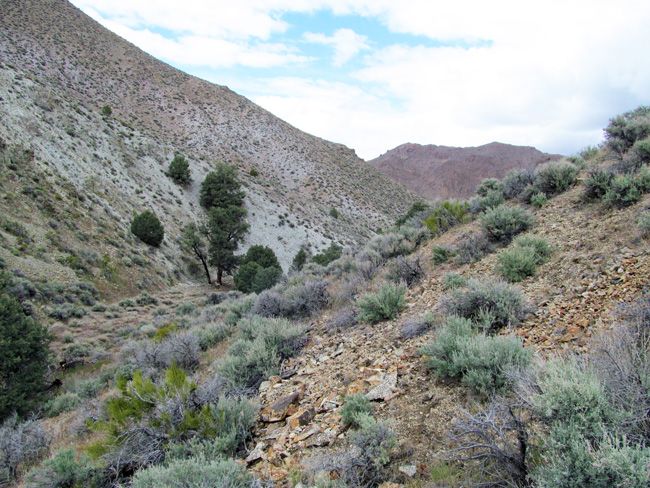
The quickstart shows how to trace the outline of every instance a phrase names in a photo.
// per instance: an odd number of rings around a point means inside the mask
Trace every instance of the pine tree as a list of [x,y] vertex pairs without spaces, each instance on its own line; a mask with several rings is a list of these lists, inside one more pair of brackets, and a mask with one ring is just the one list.
[[191,181],[191,173],[189,168],[189,164],[185,157],[180,154],[176,154],[170,164],[168,170],[167,175],[178,184],[183,185],[188,185]]
[[214,207],[225,208],[231,206],[239,207],[243,205],[245,193],[241,188],[241,184],[237,178],[236,169],[232,166],[221,163],[219,163],[213,171],[207,174],[201,186],[200,193],[200,204],[207,210]]
[[221,285],[223,274],[232,274],[238,264],[238,258],[234,253],[248,231],[249,226],[245,219],[246,217],[246,211],[243,207],[232,205],[224,208],[216,207],[209,209],[206,228],[208,236],[209,246],[209,263],[217,268],[217,283]]
[[205,239],[206,233],[205,224],[199,226],[194,223],[186,225],[183,229],[181,239],[181,247],[184,251],[193,253],[196,258],[200,261],[204,269],[207,278],[208,284],[212,283],[211,277],[208,265],[208,256],[207,247]]

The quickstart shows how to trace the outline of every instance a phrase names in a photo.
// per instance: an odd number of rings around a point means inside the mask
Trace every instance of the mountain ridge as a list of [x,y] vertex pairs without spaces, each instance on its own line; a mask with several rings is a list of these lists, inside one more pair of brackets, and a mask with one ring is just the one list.
[[518,146],[497,142],[471,147],[456,147],[430,144],[404,143],[367,162],[383,173],[423,197],[429,199],[467,198],[472,194],[480,181],[485,177],[502,178],[507,171],[514,169],[531,169],[538,165],[548,161],[560,159],[560,155],[544,153],[531,146]]

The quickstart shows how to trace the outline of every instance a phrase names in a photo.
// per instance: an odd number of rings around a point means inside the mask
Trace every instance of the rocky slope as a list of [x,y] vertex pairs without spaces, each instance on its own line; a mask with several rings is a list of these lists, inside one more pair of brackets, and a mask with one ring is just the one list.
[[415,144],[409,143],[401,145],[368,162],[387,176],[400,183],[424,198],[431,199],[466,198],[472,195],[478,184],[482,179],[490,177],[501,178],[510,170],[516,168],[532,168],[544,162],[560,158],[560,156],[543,153],[532,147],[517,146],[495,142],[481,146],[465,148]]
[[[251,232],[248,241],[272,246],[285,268],[303,242],[321,248],[333,241],[353,246],[389,223],[413,201],[414,196],[363,162],[350,149],[301,132],[232,91],[185,74],[157,60],[113,34],[64,0],[3,0],[0,33],[0,137],[8,147],[18,145],[32,153],[30,175],[52,186],[49,192],[66,193],[53,208],[60,212],[58,219],[75,212],[75,202],[82,200],[79,219],[92,229],[101,214],[105,233],[89,230],[85,240],[97,238],[96,252],[120,259],[125,254],[110,242],[123,240],[133,211],[154,208],[168,231],[164,246],[154,257],[156,273],[143,272],[151,281],[173,280],[181,267],[175,238],[181,225],[200,216],[197,195],[200,182],[216,160],[237,165],[246,188]],[[183,153],[189,159],[194,183],[187,189],[176,186],[164,173],[175,151]],[[35,234],[46,235],[52,215],[44,215],[33,201],[27,201],[15,219],[25,223]],[[71,231],[68,247],[83,247],[84,240]],[[8,217],[14,215],[15,207],[5,199],[3,210]],[[101,116],[100,109],[107,105],[113,110],[111,116]],[[332,208],[338,210],[338,219],[329,214]],[[16,171],[16,178],[29,177]],[[9,261],[13,252],[4,252]],[[97,216],[89,211],[94,206]]]

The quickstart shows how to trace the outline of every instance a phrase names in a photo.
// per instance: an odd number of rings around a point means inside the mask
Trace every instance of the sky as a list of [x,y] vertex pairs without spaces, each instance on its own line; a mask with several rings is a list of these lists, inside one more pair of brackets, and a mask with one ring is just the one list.
[[650,0],[457,0],[453,1],[421,0],[72,0],[72,3],[111,30],[156,57],[188,73],[228,87],[304,131],[354,148],[363,159],[371,159],[405,142],[457,146],[475,146],[495,141],[536,147],[544,151],[569,155],[602,141],[602,128],[617,114],[650,103]]

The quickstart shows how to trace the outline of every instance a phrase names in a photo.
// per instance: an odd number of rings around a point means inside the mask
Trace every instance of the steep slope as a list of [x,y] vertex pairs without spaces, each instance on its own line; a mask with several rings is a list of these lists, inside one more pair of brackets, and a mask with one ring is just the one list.
[[[111,238],[122,240],[132,213],[149,207],[157,212],[168,232],[157,270],[165,275],[179,269],[177,245],[173,242],[181,225],[198,217],[197,195],[199,184],[214,162],[221,160],[238,166],[246,187],[251,231],[248,242],[273,246],[285,268],[303,242],[321,248],[333,240],[349,246],[358,243],[389,223],[410,204],[414,196],[359,159],[351,149],[301,132],[225,87],[218,86],[183,73],[155,59],[116,36],[64,0],[3,0],[0,21],[0,136],[7,146],[19,145],[33,153],[30,172],[69,189],[101,207],[111,222]],[[194,182],[187,190],[176,186],[163,174],[175,152],[184,153],[189,159]],[[28,201],[21,218],[36,227],[47,222]],[[111,116],[101,116],[100,109],[107,105],[113,110]],[[100,246],[98,252],[114,255],[117,251]],[[63,197],[57,210],[71,209]],[[332,208],[338,209],[339,219],[329,215]],[[85,219],[91,224],[94,217],[83,211]],[[2,209],[12,216],[11,204]],[[106,236],[99,240],[107,246]]]
[[472,194],[481,180],[490,177],[501,178],[512,168],[533,168],[539,164],[550,160],[559,159],[559,155],[546,154],[532,147],[518,146],[495,142],[481,146],[464,148],[430,145],[422,145],[409,143],[401,145],[368,162],[386,175],[423,197],[430,199],[465,198]]

